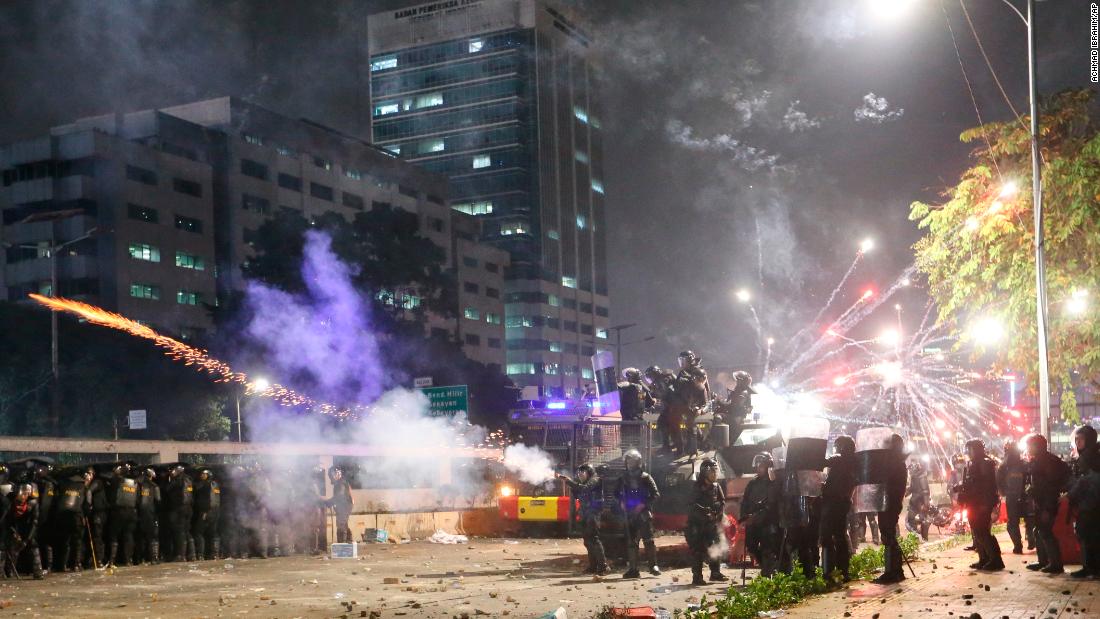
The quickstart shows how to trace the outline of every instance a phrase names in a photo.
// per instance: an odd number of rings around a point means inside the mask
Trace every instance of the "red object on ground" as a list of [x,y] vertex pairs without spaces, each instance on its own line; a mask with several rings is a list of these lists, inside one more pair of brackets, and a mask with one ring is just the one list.
[[616,618],[647,619],[656,619],[656,612],[654,608],[650,607],[634,607],[630,608],[610,608],[611,617]]
[[[1059,542],[1063,563],[1072,564],[1079,564],[1081,560],[1080,546],[1074,530],[1073,523],[1066,523],[1066,514],[1068,510],[1068,497],[1062,497],[1059,504],[1059,508],[1054,527],[1054,533]],[[1007,522],[1006,505],[1002,502],[1000,508],[1000,514],[997,522]],[[1021,520],[1020,526],[1023,534],[1024,524]]]

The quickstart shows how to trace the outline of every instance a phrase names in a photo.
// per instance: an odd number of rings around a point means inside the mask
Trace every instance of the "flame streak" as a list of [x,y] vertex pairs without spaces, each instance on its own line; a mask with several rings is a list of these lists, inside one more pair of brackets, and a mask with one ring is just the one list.
[[244,373],[235,370],[228,364],[209,355],[207,351],[189,345],[159,333],[151,328],[136,321],[93,305],[64,298],[48,297],[32,293],[28,297],[54,311],[65,311],[79,316],[94,324],[115,329],[137,337],[149,340],[164,350],[164,354],[173,360],[207,373],[214,377],[215,382],[241,384],[246,394],[270,398],[281,405],[289,407],[303,407],[324,414],[342,418],[355,416],[354,411],[317,401],[280,384],[272,384],[265,389],[260,387]]

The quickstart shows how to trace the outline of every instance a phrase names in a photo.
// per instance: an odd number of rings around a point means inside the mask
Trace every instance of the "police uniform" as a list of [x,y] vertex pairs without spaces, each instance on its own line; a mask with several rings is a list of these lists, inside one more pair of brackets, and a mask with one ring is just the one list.
[[626,471],[620,479],[616,493],[626,517],[627,533],[627,549],[628,569],[624,577],[635,578],[639,577],[638,566],[638,543],[640,539],[644,546],[650,573],[658,576],[660,572],[657,562],[657,551],[653,536],[652,507],[660,496],[656,482],[651,475],[641,469],[641,455],[632,449],[625,458],[636,457],[640,464],[633,471],[629,465]]

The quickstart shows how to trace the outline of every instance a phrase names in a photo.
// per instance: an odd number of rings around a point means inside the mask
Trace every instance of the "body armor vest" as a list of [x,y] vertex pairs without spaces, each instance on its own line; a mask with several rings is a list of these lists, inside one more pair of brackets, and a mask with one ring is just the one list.
[[136,480],[129,478],[121,478],[117,483],[115,488],[114,505],[116,508],[129,509],[135,508],[137,504],[137,484]]
[[60,509],[64,512],[82,512],[85,497],[85,486],[82,480],[67,480],[62,482],[60,495]]

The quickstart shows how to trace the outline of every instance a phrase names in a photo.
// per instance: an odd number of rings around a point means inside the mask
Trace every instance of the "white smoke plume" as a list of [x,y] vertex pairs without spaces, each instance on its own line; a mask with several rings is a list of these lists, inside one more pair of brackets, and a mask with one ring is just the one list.
[[904,108],[898,108],[891,110],[890,105],[886,98],[877,96],[871,91],[863,97],[862,104],[854,110],[854,115],[856,122],[870,122],[874,124],[880,124],[900,118],[904,113]]
[[723,526],[725,521],[723,518],[723,522],[717,525],[718,531],[718,541],[707,549],[708,557],[712,560],[719,560],[728,559],[730,547]]
[[551,457],[544,451],[536,447],[519,444],[505,447],[503,464],[508,469],[514,472],[525,482],[533,484],[541,484],[553,479],[554,475]]
[[800,105],[800,100],[792,100],[780,123],[791,133],[799,132],[814,128],[820,127],[821,123],[820,119],[811,118],[804,112],[796,108]]
[[709,138],[697,137],[691,127],[676,119],[670,119],[666,124],[666,134],[671,142],[693,150],[716,152],[727,152],[731,154],[735,163],[747,171],[755,171],[765,168],[769,170],[775,169],[779,162],[779,155],[769,153],[763,149],[746,144],[729,134],[719,134]]

